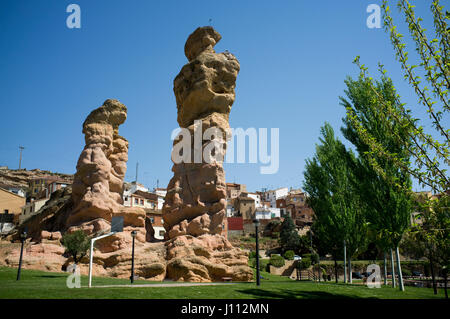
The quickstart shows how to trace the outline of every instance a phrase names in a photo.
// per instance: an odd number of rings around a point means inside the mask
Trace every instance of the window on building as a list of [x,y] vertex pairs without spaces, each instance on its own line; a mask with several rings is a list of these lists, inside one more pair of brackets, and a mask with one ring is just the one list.
[[139,204],[139,201],[136,197],[135,200],[135,204]]
[[160,230],[159,232],[159,236],[164,236],[165,232],[164,230]]
[[140,201],[141,205],[144,205],[144,200],[142,198]]
[[127,201],[128,201],[128,196],[126,196],[124,200]]
[[154,217],[150,217],[150,221],[153,225],[154,221]]

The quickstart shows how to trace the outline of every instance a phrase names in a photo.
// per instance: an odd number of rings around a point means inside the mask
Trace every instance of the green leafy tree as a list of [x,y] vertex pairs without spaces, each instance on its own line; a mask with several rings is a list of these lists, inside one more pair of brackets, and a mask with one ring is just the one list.
[[410,256],[418,259],[424,257],[428,258],[432,277],[434,293],[437,294],[436,276],[435,269],[439,268],[444,278],[445,285],[444,286],[446,298],[448,298],[447,286],[448,268],[450,261],[450,196],[446,194],[440,196],[422,199],[418,198],[419,214],[415,217],[420,218],[421,222],[417,222],[402,242],[401,246],[403,251]]
[[[316,153],[313,158],[306,161],[304,188],[308,195],[308,203],[315,213],[316,217],[314,222],[317,238],[322,236],[323,246],[330,247],[340,247],[344,241],[349,257],[349,270],[351,274],[351,259],[366,242],[366,228],[364,209],[355,186],[354,177],[354,168],[356,159],[352,151],[348,151],[342,143],[335,137],[333,128],[326,122],[321,131],[320,145],[316,145]],[[327,231],[331,235],[326,235]]]
[[[404,39],[404,35],[399,32],[395,24],[387,1],[383,1],[383,25],[388,34],[394,49],[395,55],[404,72],[404,76],[417,95],[418,107],[427,113],[432,126],[427,128],[423,118],[416,118],[411,110],[401,103],[399,94],[395,95],[395,104],[377,92],[376,85],[368,73],[368,68],[359,62],[359,57],[355,58],[355,63],[359,66],[361,77],[369,83],[370,88],[373,92],[381,115],[381,124],[390,127],[402,127],[408,136],[404,141],[406,149],[414,160],[414,165],[406,158],[392,151],[362,125],[364,119],[348,109],[348,116],[360,137],[370,148],[368,152],[373,168],[377,170],[381,176],[398,186],[403,187],[388,175],[385,171],[380,159],[398,167],[412,175],[424,186],[430,187],[436,194],[450,189],[450,180],[446,170],[450,163],[449,155],[450,133],[448,128],[449,104],[448,92],[450,86],[449,29],[447,25],[448,15],[438,0],[433,0],[430,5],[434,23],[433,38],[430,39],[422,25],[423,20],[415,15],[414,6],[407,0],[399,0],[396,5],[404,17],[418,56],[418,63],[411,62]],[[386,77],[386,71],[381,64],[379,71]],[[396,134],[397,139],[401,142],[404,137]]]
[[[409,175],[396,166],[392,165],[385,159],[376,155],[369,156],[370,148],[366,141],[360,137],[354,124],[348,115],[343,119],[344,125],[341,129],[344,135],[356,148],[359,156],[354,166],[355,183],[354,187],[358,192],[365,206],[366,218],[372,231],[371,233],[376,242],[384,251],[388,249],[396,251],[397,269],[400,289],[404,291],[398,247],[403,234],[408,228],[412,210],[411,199],[411,180]],[[395,89],[389,78],[382,77],[380,81],[373,82],[360,76],[356,81],[348,77],[345,81],[347,87],[345,91],[346,98],[340,97],[341,103],[347,110],[347,114],[353,114],[361,119],[359,126],[379,141],[386,150],[395,154],[404,161],[408,161],[410,156],[406,147],[409,137],[405,128],[394,121],[388,122],[382,119],[377,102],[377,96],[383,96],[384,100],[389,102],[392,108],[398,109],[401,107],[397,104]],[[371,159],[375,159],[387,178],[383,178],[371,164]],[[393,180],[402,187],[396,187],[391,181]]]
[[65,248],[65,254],[69,254],[73,259],[76,266],[80,260],[85,256],[90,247],[90,239],[81,229],[72,233],[67,233],[63,235],[62,239],[62,243]]
[[281,225],[281,228],[279,240],[282,251],[289,251],[287,250],[299,251],[302,245],[302,241],[298,233],[291,217],[288,214],[284,219]]

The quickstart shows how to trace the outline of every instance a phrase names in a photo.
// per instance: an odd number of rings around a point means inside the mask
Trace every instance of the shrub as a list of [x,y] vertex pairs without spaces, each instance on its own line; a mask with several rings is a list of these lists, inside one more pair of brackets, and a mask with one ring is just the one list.
[[64,234],[61,241],[65,249],[65,253],[71,255],[76,265],[87,253],[90,247],[90,239],[81,229],[72,233],[68,233]]
[[278,255],[274,255],[270,257],[269,264],[275,267],[281,267],[285,265],[285,261],[284,258]]
[[312,254],[306,254],[302,255],[306,258],[309,258],[311,262],[311,264],[317,264],[319,262],[319,258],[318,254],[314,253]]
[[249,254],[249,259],[253,259],[256,258],[256,251],[251,251]]
[[[267,259],[261,259],[260,257],[259,262],[259,267],[261,271],[267,271],[267,267],[269,263],[269,260]],[[254,258],[250,260],[250,262],[251,266],[256,269],[256,258]]]
[[311,265],[311,260],[308,258],[307,257],[303,257],[299,263],[299,264],[301,268],[302,269],[306,269],[310,267]]
[[284,253],[284,258],[288,260],[293,260],[294,258],[295,253],[294,252],[293,250],[289,250]]

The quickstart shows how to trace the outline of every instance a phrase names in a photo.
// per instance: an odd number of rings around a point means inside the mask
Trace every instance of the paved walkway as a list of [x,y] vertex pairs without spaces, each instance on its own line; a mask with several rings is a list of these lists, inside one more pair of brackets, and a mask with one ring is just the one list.
[[230,285],[237,284],[237,282],[231,283],[227,282],[225,283],[217,282],[214,282],[210,283],[178,283],[156,284],[136,284],[130,285],[132,284],[120,285],[94,285],[90,288],[112,288],[119,287],[117,288],[130,287],[144,288],[149,287],[182,287],[199,286],[203,286],[224,285]]

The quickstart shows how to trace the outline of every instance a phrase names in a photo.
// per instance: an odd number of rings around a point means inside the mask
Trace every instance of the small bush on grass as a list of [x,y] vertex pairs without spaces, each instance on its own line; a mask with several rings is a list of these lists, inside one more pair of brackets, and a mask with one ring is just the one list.
[[278,268],[283,266],[285,265],[285,261],[284,258],[278,255],[274,255],[270,257],[269,264],[273,266]]

